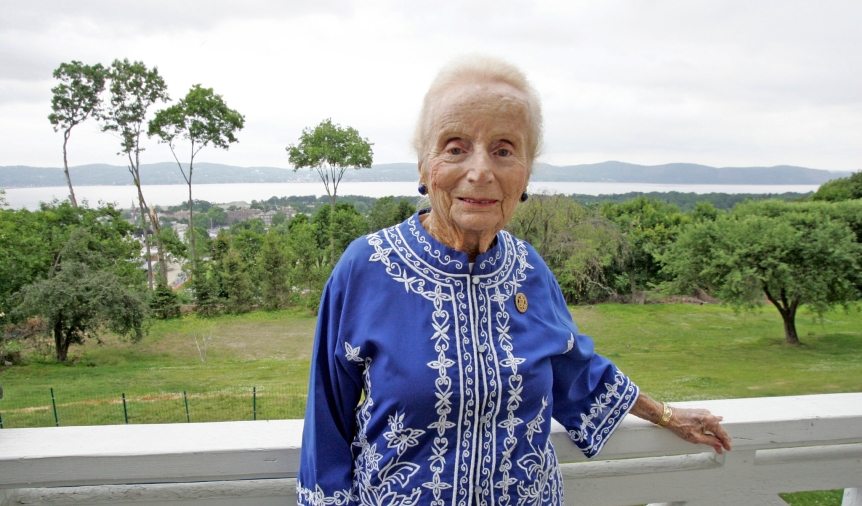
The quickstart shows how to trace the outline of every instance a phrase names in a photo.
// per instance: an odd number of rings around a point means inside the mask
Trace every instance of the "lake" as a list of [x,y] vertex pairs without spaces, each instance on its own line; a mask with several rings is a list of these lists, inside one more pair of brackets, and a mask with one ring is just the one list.
[[[570,194],[574,193],[593,195],[644,192],[726,193],[777,193],[794,192],[803,193],[817,190],[818,185],[711,185],[626,183],[538,182],[531,183],[528,191]],[[282,197],[288,196],[325,195],[323,183],[247,183],[243,184],[202,184],[193,186],[194,198],[219,203],[238,201],[264,200],[273,196]],[[406,182],[344,182],[339,185],[338,195],[359,195],[373,197],[416,195],[416,183]],[[135,186],[76,186],[75,191],[79,203],[86,199],[93,206],[100,201],[113,202],[124,208],[136,202],[137,194]],[[17,209],[22,208],[37,209],[40,202],[50,202],[53,198],[64,199],[69,195],[67,187],[7,188],[5,197],[10,207]],[[143,194],[150,205],[177,205],[187,200],[188,193],[186,185],[144,185]]]

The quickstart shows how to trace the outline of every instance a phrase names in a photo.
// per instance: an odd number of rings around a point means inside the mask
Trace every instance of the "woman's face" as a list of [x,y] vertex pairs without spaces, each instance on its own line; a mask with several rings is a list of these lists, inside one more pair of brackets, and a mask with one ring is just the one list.
[[514,213],[521,195],[526,189],[529,176],[527,150],[529,114],[525,94],[504,83],[474,82],[454,86],[439,98],[431,110],[432,121],[427,155],[419,168],[422,179],[427,183],[430,202],[439,224],[468,240],[470,236],[483,237],[492,236],[502,229]]

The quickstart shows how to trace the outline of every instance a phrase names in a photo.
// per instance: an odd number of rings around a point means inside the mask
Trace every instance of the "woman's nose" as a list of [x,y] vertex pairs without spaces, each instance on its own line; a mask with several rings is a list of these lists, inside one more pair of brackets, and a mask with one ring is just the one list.
[[493,179],[493,161],[490,154],[485,150],[477,149],[468,161],[468,165],[467,180],[472,184],[476,184],[480,185],[490,183]]

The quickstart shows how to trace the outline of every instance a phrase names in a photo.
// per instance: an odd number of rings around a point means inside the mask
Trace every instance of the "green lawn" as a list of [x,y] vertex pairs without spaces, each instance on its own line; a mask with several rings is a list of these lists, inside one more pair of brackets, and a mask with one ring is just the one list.
[[[60,425],[124,423],[126,414],[130,423],[186,422],[186,400],[190,421],[245,420],[254,418],[252,388],[257,387],[257,419],[300,418],[303,412],[315,318],[300,309],[203,319],[191,317],[154,324],[143,341],[134,345],[106,337],[101,344],[93,340],[70,351],[72,363],[62,365],[35,358],[25,365],[0,368],[6,398],[0,400],[0,413],[4,427],[47,426],[55,424],[49,389],[54,389]],[[803,310],[796,320],[802,346],[784,346],[782,323],[775,309],[737,313],[721,306],[605,304],[571,309],[580,331],[595,338],[597,351],[612,359],[649,394],[664,401],[771,396],[862,391],[862,313],[831,312],[820,322]],[[796,506],[840,505],[840,491],[793,494],[784,498]],[[210,336],[204,363],[193,336]],[[121,394],[126,396],[125,414]]]

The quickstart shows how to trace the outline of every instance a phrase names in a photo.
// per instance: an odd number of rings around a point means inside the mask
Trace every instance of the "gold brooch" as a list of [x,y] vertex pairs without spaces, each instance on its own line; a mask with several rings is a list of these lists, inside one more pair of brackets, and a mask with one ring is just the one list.
[[528,307],[528,301],[526,295],[523,293],[517,293],[515,299],[515,303],[517,310],[521,313],[525,313]]

